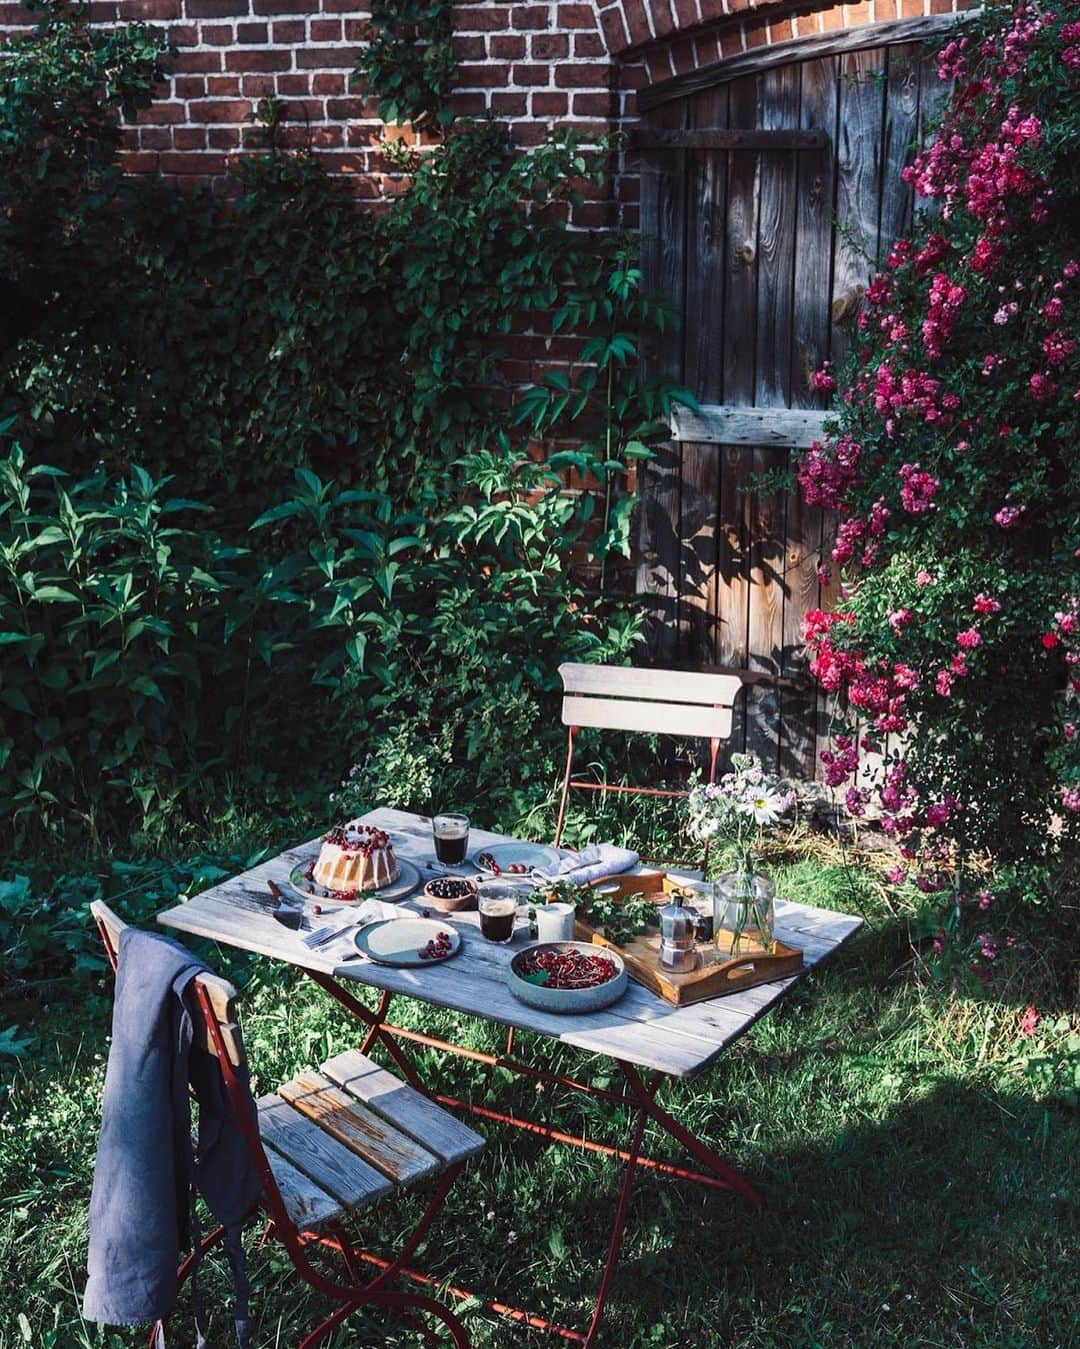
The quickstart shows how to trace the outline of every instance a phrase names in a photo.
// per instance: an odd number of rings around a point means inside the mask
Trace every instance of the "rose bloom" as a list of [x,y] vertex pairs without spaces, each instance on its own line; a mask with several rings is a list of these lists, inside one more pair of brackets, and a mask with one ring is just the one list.
[[981,634],[974,627],[969,629],[959,632],[956,639],[958,645],[965,649],[972,649],[976,648],[981,644],[982,640]]

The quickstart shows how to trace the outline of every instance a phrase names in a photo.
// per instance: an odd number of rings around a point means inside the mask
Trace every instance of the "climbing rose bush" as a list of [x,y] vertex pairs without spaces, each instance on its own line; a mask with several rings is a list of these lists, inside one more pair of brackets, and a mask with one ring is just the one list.
[[[1080,378],[1080,5],[1072,3],[998,10],[962,27],[938,54],[940,78],[952,82],[952,96],[932,140],[903,172],[922,202],[911,235],[893,244],[866,294],[854,349],[842,370],[817,372],[816,387],[841,390],[832,434],[809,450],[798,468],[804,498],[837,514],[831,566],[840,572],[836,611],[810,613],[805,632],[815,676],[851,715],[822,756],[827,782],[843,789],[853,815],[875,803],[909,863],[893,873],[931,892],[962,882],[964,858],[976,849],[1014,860],[1044,855],[1080,834]],[[884,752],[876,771],[864,766],[869,751]]]

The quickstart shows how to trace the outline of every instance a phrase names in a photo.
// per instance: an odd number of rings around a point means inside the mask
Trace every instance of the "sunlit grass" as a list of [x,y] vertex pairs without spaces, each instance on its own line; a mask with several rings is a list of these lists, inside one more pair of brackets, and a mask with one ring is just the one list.
[[[1038,1100],[1023,1074],[1019,1010],[1051,987],[1038,955],[990,998],[965,996],[925,977],[908,938],[908,914],[885,894],[879,870],[807,834],[769,856],[782,896],[866,915],[866,929],[827,967],[814,973],[703,1077],[669,1086],[665,1104],[748,1176],[766,1195],[767,1209],[757,1216],[736,1198],[641,1176],[603,1343],[620,1349],[812,1345],[1068,1346],[1075,1344],[1080,1126],[1068,1108]],[[7,1071],[0,1113],[0,1266],[18,1274],[0,1283],[0,1349],[17,1346],[142,1345],[143,1332],[84,1329],[76,1315],[85,1259],[86,1216],[107,1035],[108,991],[105,983],[74,1015],[61,994],[36,1013],[37,1050]],[[620,1176],[614,1162],[483,1124],[489,1147],[459,1183],[417,1262],[438,1276],[579,1325],[587,1319]],[[260,1090],[356,1041],[355,1027],[313,985],[269,961],[221,950],[212,961],[242,985],[246,1035]],[[627,1124],[594,1101],[426,1052],[417,1058],[424,1079],[462,1096],[526,1111],[565,1130],[618,1139]],[[292,1344],[318,1317],[319,1303],[289,1272],[280,1255],[251,1241],[255,1338],[258,1349]],[[499,1045],[497,1030],[477,1020],[404,1001],[397,1019],[484,1049]],[[466,1314],[474,1344],[497,1349],[557,1342],[473,1310]],[[617,1084],[613,1065],[522,1036],[518,1053]],[[416,1210],[413,1202],[367,1215],[359,1230],[374,1247],[389,1250]],[[413,1345],[416,1337],[361,1318],[334,1339],[334,1345]],[[212,1261],[205,1283],[219,1336],[227,1337],[226,1277]],[[190,1325],[181,1315],[169,1343],[191,1344]]]

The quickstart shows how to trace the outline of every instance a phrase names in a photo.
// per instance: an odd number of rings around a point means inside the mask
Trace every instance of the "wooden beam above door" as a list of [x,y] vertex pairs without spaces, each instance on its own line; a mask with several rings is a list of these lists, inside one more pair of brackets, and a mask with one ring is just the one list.
[[806,448],[822,437],[826,420],[833,415],[822,411],[771,407],[739,407],[703,404],[695,411],[683,406],[676,406],[672,412],[672,440],[679,442],[714,443],[720,445],[768,446],[799,449]]
[[641,127],[631,133],[631,147],[641,150],[673,148],[682,149],[708,149],[742,151],[822,150],[830,144],[828,133],[823,130],[781,130],[702,128],[682,130],[675,130]]

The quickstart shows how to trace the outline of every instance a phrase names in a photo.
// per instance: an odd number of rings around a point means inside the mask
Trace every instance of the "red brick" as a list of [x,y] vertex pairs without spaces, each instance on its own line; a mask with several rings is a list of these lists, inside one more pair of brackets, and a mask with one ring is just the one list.
[[302,97],[310,93],[310,78],[308,74],[289,73],[278,75],[276,85],[278,94],[284,97]]
[[188,19],[234,17],[247,17],[249,7],[248,0],[185,0],[185,15]]
[[361,49],[356,47],[344,46],[325,46],[317,48],[301,48],[296,51],[296,63],[299,68],[318,69],[350,69],[356,65]]
[[204,128],[176,127],[172,134],[172,148],[178,151],[186,151],[201,150],[205,148],[207,143],[207,134]]
[[286,99],[284,115],[286,120],[311,122],[324,120],[326,113],[323,101],[309,98]]
[[483,94],[478,92],[454,92],[451,97],[451,107],[457,116],[464,117],[477,117],[483,115],[486,105]]
[[257,15],[298,14],[307,14],[310,9],[310,0],[252,0],[252,12]]
[[[115,22],[118,16],[118,6],[114,0],[91,0],[89,7],[89,18],[92,23],[104,23]],[[40,16],[35,21],[40,22]]]
[[566,35],[552,34],[536,34],[530,40],[530,56],[532,60],[539,61],[544,60],[548,61],[566,58],[569,54],[569,40]]
[[744,50],[741,29],[736,29],[722,34],[720,40],[720,50],[722,58],[739,54]]
[[672,0],[675,12],[678,27],[687,28],[697,23],[699,19],[697,0]]
[[[353,98],[329,99],[326,105],[327,116],[333,119],[344,120],[358,119],[362,117],[364,106],[362,100]],[[326,77],[317,76],[312,87],[321,79]]]
[[524,148],[532,148],[542,143],[548,137],[548,128],[545,124],[528,121],[513,121],[507,123],[507,129],[512,141],[516,146]]
[[290,19],[281,21],[275,21],[272,26],[272,39],[274,43],[282,45],[289,44],[303,43],[306,38],[306,22],[302,19]]
[[238,148],[241,143],[241,129],[230,127],[218,127],[209,129],[207,136],[209,147],[216,150],[228,150]]
[[244,44],[266,44],[269,38],[269,29],[266,23],[242,23],[237,25],[237,42]]
[[204,25],[201,30],[202,42],[207,45],[220,46],[227,46],[232,45],[234,38],[234,31],[232,25],[226,24],[224,25]]
[[551,67],[547,65],[528,64],[530,65],[514,65],[513,70],[513,83],[518,86],[534,86],[545,87],[550,84],[551,74]]
[[152,173],[157,171],[160,156],[154,152],[122,152],[120,156],[121,165],[125,172],[132,173]]
[[555,82],[557,87],[563,88],[592,89],[604,86],[605,75],[603,67],[567,63],[555,67]]
[[669,48],[673,67],[676,74],[683,74],[695,69],[696,65],[694,46],[691,38],[684,38],[671,44]]
[[239,76],[211,76],[207,78],[207,95],[214,99],[218,99],[238,97],[241,92]]
[[598,35],[589,33],[580,33],[575,35],[573,44],[574,56],[579,58],[600,57],[605,56],[605,48],[602,40]]
[[[155,150],[170,149],[174,142],[174,136],[181,136],[186,129],[180,128],[173,129],[161,127],[145,127],[138,134],[138,142],[142,149],[149,150]],[[202,133],[193,133],[198,135],[201,145],[202,139]]]
[[720,39],[716,33],[706,34],[695,37],[695,56],[696,64],[699,68],[716,62],[721,59]]
[[226,166],[225,155],[174,152],[161,154],[159,158],[159,166],[162,173],[183,175],[194,174],[203,175],[223,172]]
[[550,28],[551,14],[549,6],[514,6],[512,18],[512,27],[517,30],[542,30]]
[[169,43],[177,47],[198,45],[198,31],[197,26],[193,25],[171,25],[168,30]]
[[[177,98],[186,99],[198,98],[204,96],[206,91],[206,82],[204,77],[177,77],[173,82],[174,92]],[[160,111],[160,106],[155,104],[155,112]]]
[[564,116],[568,110],[568,96],[561,92],[548,92],[535,92],[532,96],[532,112],[534,116],[542,117],[553,116]]
[[139,120],[148,124],[161,125],[169,125],[182,124],[187,120],[184,103],[159,101],[154,103],[151,108],[140,113]]
[[523,94],[511,93],[497,93],[492,96],[491,107],[494,112],[503,118],[524,118],[527,114],[527,96]]
[[795,36],[791,22],[788,18],[770,21],[769,30],[769,44],[791,40]]
[[233,51],[226,54],[226,68],[231,71],[250,73],[279,71],[288,70],[292,63],[292,50],[265,49],[259,50]]
[[452,40],[452,46],[455,59],[458,63],[470,61],[483,61],[487,55],[485,41],[482,36],[456,37]]
[[[310,41],[315,42],[341,42],[343,34],[343,21],[339,19],[312,19],[310,25]],[[277,41],[277,25],[275,25],[275,41]]]
[[242,94],[246,97],[258,99],[273,96],[276,88],[273,76],[269,75],[253,75],[242,78]]
[[312,93],[319,95],[341,95],[345,93],[346,80],[344,76],[339,74],[324,73],[315,75],[311,83]]
[[487,64],[489,65],[464,65],[459,68],[458,83],[463,88],[504,88],[509,82],[510,68],[505,65]]
[[220,52],[184,51],[179,52],[173,63],[173,70],[178,74],[189,74],[213,72],[219,72],[222,68],[222,60]]
[[573,112],[575,116],[582,116],[598,118],[608,118],[612,111],[610,94],[587,93],[585,94],[575,94],[573,100]]
[[370,25],[366,20],[345,18],[343,22],[345,40],[354,43],[366,43],[370,41],[372,34]]
[[494,59],[511,60],[520,59],[525,56],[526,46],[526,38],[520,35],[504,36],[499,35],[488,39],[488,54]]
[[240,122],[248,118],[253,110],[250,102],[242,99],[201,100],[192,104],[189,110],[189,117],[192,122],[203,123],[217,123]]
[[455,5],[452,10],[452,27],[455,32],[494,32],[505,31],[510,27],[509,12],[506,8],[471,7],[465,8]]
[[118,17],[124,20],[168,20],[180,18],[180,0],[122,0],[118,7]]
[[620,10],[607,10],[601,16],[601,24],[609,52],[615,54],[625,49],[629,44],[629,39]]
[[586,4],[559,4],[557,12],[557,24],[559,28],[592,29],[596,28],[595,15],[591,6]]
[[650,41],[653,35],[643,0],[623,0],[623,11],[632,44],[636,45]]

